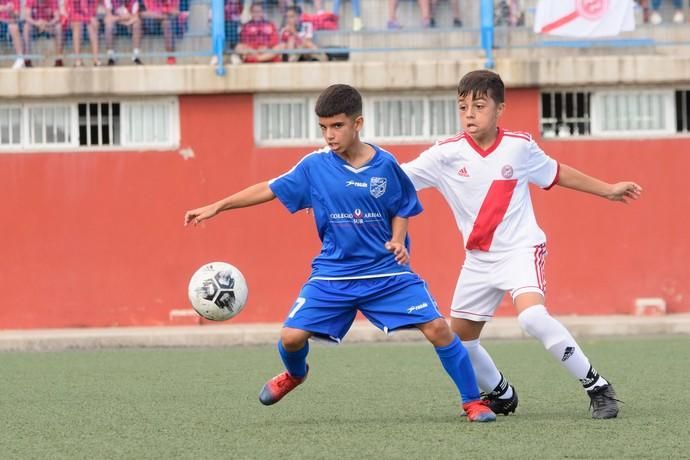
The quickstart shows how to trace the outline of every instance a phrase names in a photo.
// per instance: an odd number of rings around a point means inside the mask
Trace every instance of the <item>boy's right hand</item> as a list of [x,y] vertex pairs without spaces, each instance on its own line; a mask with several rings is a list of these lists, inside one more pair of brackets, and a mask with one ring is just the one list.
[[400,265],[403,264],[408,264],[410,260],[409,254],[403,242],[399,242],[389,241],[384,244],[386,249],[394,254],[396,262]]
[[642,191],[642,187],[633,182],[620,182],[611,185],[607,194],[605,194],[605,198],[614,201],[619,201],[625,203],[627,203],[629,199],[636,200],[640,198]]
[[208,219],[214,216],[218,213],[218,209],[215,204],[211,204],[206,206],[191,210],[185,213],[184,225],[186,226],[191,223],[194,225],[197,225],[204,220]]

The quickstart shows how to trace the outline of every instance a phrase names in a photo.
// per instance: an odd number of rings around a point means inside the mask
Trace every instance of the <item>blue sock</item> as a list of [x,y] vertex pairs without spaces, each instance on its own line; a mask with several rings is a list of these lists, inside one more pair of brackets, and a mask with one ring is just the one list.
[[294,377],[301,378],[307,374],[307,368],[306,357],[309,351],[309,345],[308,341],[303,348],[294,352],[289,352],[284,348],[281,340],[278,341],[278,350],[282,360],[289,374]]
[[463,403],[480,399],[480,393],[473,368],[468,353],[456,335],[452,342],[448,345],[444,347],[434,347],[444,368],[454,382],[460,393]]

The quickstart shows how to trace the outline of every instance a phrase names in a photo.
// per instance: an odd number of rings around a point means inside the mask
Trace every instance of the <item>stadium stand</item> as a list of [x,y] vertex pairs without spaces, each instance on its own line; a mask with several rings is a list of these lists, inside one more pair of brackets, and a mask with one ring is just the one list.
[[[88,62],[113,64],[118,57],[128,57],[120,63],[172,64],[178,59],[187,64],[207,64],[212,53],[212,0],[138,0],[102,3],[94,0],[59,0],[59,26],[47,19],[49,26],[37,25],[31,15],[50,16],[55,9],[51,0],[2,0],[0,8],[0,62],[4,66],[22,67],[24,63],[45,66]],[[350,8],[341,6],[339,1],[312,2],[304,0],[295,2],[301,12],[299,24],[293,26],[298,40],[326,49],[330,59],[348,59],[365,61],[418,59],[423,53],[433,51],[436,57],[476,57],[482,53],[480,39],[479,2],[448,0],[429,3],[425,14],[414,0],[401,0],[396,9],[397,26],[390,30],[389,3],[377,0],[364,0]],[[587,41],[546,39],[532,33],[536,0],[496,0],[495,5],[495,51],[498,56],[507,50],[513,56],[555,56],[565,46],[580,54],[599,54],[612,47],[619,53],[639,53],[641,48],[653,48],[655,53],[671,53],[690,43],[690,28],[677,26],[678,19],[686,17],[678,2],[641,1],[635,9],[638,29],[614,40]],[[233,54],[243,28],[249,27],[249,1],[226,0],[224,4],[226,61],[242,62]],[[285,29],[284,14],[290,1],[258,1],[264,7],[266,20],[274,24],[278,31]],[[252,46],[267,46],[281,51],[287,60],[301,60],[288,57],[309,54],[309,49],[281,45],[280,37],[264,45],[257,43],[263,38],[254,36]],[[127,10],[138,10],[133,20],[122,16]],[[82,52],[82,41],[91,53]],[[660,23],[661,17],[674,19]],[[68,54],[62,57],[63,46]]]

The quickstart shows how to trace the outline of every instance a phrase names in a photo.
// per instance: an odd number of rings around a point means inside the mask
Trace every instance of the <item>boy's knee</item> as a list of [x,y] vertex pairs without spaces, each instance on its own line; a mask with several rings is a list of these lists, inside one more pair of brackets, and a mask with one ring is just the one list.
[[479,338],[485,322],[472,321],[464,318],[451,318],[451,328],[454,334],[458,336],[463,341],[475,340]]
[[287,328],[283,328],[281,332],[281,340],[283,347],[286,351],[292,352],[297,351],[303,348],[309,338],[309,334],[304,331],[296,329]]
[[543,331],[541,331],[543,324],[543,318],[548,317],[548,313],[543,305],[536,305],[526,309],[519,314],[517,319],[522,329],[530,335],[534,337],[539,337]]
[[445,346],[451,343],[454,337],[454,336],[448,324],[444,318],[438,318],[429,322],[419,326],[420,329],[427,339],[435,346]]
[[539,340],[548,349],[558,342],[562,341],[564,337],[569,335],[568,331],[561,323],[551,316],[543,305],[535,305],[521,312],[518,316],[518,320],[522,328],[531,336]]

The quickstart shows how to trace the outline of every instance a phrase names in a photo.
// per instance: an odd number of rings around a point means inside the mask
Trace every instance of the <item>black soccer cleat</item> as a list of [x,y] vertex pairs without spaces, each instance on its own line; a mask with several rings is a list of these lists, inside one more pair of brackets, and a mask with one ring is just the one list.
[[502,414],[506,416],[512,413],[514,413],[518,405],[518,395],[513,385],[509,385],[513,392],[512,396],[509,398],[501,399],[494,392],[482,394],[482,399],[488,401],[489,408],[496,414]]
[[607,419],[617,417],[619,411],[618,402],[621,402],[616,398],[616,394],[611,384],[607,384],[596,388],[587,392],[587,393],[590,398],[590,409],[592,409],[592,418],[597,419]]

